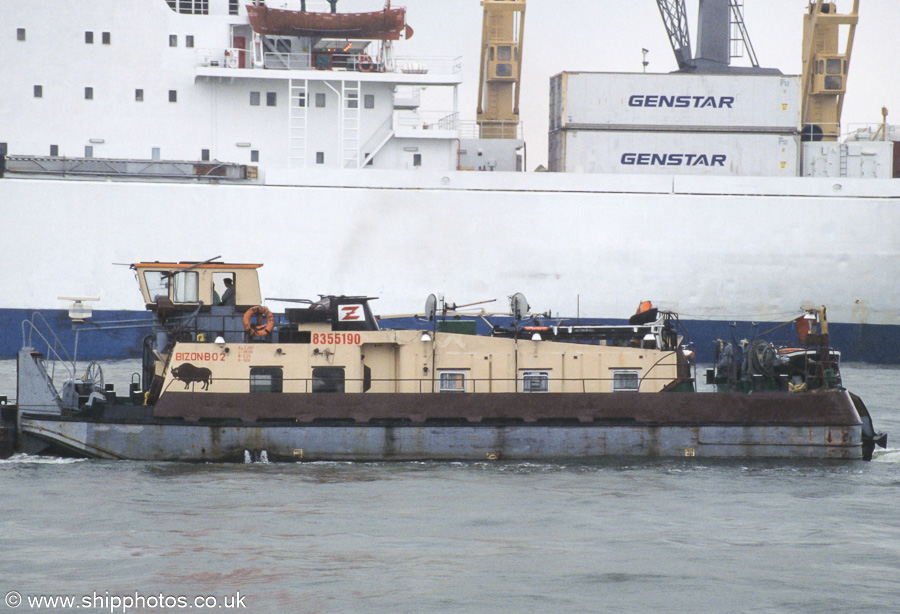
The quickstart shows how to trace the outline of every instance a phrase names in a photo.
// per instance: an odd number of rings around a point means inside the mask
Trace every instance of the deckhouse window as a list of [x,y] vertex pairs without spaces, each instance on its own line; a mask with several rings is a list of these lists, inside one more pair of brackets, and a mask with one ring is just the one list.
[[[209,12],[208,8],[209,0],[166,0],[170,9],[176,12],[183,14],[205,15]],[[237,14],[237,12],[229,14]]]
[[239,15],[239,4],[238,0],[229,0],[229,15]]
[[85,87],[84,90],[84,96],[86,100],[92,100],[94,96],[94,94],[93,87]]
[[17,31],[17,40],[20,41],[25,41],[26,39],[26,30],[23,28],[18,28]]
[[462,371],[442,371],[439,375],[439,392],[466,392],[466,373]]
[[34,97],[37,98],[42,98],[43,92],[42,86],[40,85],[35,85],[34,88]]
[[364,94],[364,109],[375,109],[375,96],[372,94]]
[[93,44],[94,40],[94,33],[90,31],[86,31],[85,34],[85,43],[88,44]]
[[277,105],[277,92],[267,92],[267,106],[273,107]]
[[345,392],[345,376],[344,367],[314,367],[312,370],[312,392],[317,393],[341,393]]
[[549,373],[546,371],[527,371],[522,374],[522,388],[523,392],[534,393],[549,392]]
[[174,35],[169,35],[169,46],[172,47],[177,47],[177,39],[178,39],[177,35],[172,34]]
[[174,284],[173,301],[177,303],[195,303],[199,301],[199,274],[195,271],[179,272],[174,275]]
[[160,271],[144,271],[144,279],[150,302],[156,302],[159,297],[168,298],[168,277],[164,277],[164,273]]
[[185,46],[188,48],[193,48],[194,46],[194,36],[192,35],[186,35],[185,40]]
[[318,108],[324,108],[326,105],[326,93],[316,93],[315,98],[315,106]]
[[111,43],[111,33],[109,32],[102,32],[102,44],[106,45],[110,45]]
[[250,106],[259,106],[261,98],[261,93],[258,91],[250,91]]
[[169,90],[168,95],[168,99],[170,103],[176,103],[177,101],[177,91],[175,90]]
[[639,375],[636,371],[617,371],[613,373],[613,391],[638,391],[640,386]]
[[142,89],[136,89],[135,92],[135,101],[140,102],[144,101],[144,90]]
[[280,367],[251,367],[250,372],[250,393],[283,393],[283,369]]

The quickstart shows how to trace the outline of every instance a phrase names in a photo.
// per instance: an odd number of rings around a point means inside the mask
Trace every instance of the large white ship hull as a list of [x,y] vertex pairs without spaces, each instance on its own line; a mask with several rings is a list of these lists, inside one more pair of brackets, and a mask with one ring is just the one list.
[[2,297],[4,356],[12,356],[19,341],[18,317],[23,309],[65,309],[59,295],[101,296],[95,310],[142,311],[128,267],[115,267],[154,253],[162,260],[201,260],[220,255],[231,261],[261,262],[265,298],[314,297],[319,293],[383,296],[376,306],[381,313],[408,313],[421,309],[427,294],[440,293],[459,304],[498,298],[497,310],[505,310],[507,296],[524,291],[534,311],[570,316],[627,317],[642,299],[675,311],[706,336],[709,322],[781,322],[796,314],[801,304],[825,304],[836,331],[845,326],[845,358],[900,363],[900,349],[890,338],[900,335],[900,280],[896,266],[900,250],[900,181],[885,180],[603,176],[552,173],[298,172],[269,169],[265,185],[227,185],[16,179],[0,180],[0,202],[20,204],[6,209],[0,235],[5,257]]

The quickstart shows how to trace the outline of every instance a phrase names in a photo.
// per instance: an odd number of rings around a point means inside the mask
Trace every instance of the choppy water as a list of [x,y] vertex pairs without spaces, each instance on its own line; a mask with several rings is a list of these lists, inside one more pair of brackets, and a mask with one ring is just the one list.
[[[0,599],[14,590],[25,600],[16,610],[0,604],[2,612],[75,612],[75,608],[28,608],[27,599],[41,594],[97,598],[87,612],[124,611],[115,596],[212,597],[246,612],[813,612],[898,611],[900,600],[900,449],[877,453],[874,462],[715,462],[698,458],[656,461],[619,459],[590,464],[479,463],[201,465],[20,458],[0,462]],[[900,369],[846,365],[844,382],[866,400],[878,428],[900,442],[900,413],[894,391]],[[229,608],[142,608],[125,610],[146,612],[223,611]],[[0,395],[9,389],[8,364],[0,364]],[[120,388],[125,388],[130,367],[125,363]]]

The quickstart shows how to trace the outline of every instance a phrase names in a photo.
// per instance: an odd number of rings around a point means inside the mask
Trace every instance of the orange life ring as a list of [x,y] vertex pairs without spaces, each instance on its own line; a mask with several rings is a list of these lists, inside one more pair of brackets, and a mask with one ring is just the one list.
[[[243,317],[243,324],[246,332],[255,337],[264,337],[272,331],[274,326],[274,318],[270,310],[264,306],[258,305],[247,310]],[[257,316],[255,325],[252,321],[253,316]]]
[[372,72],[375,70],[376,66],[372,60],[369,55],[362,55],[359,60],[358,64],[360,71],[365,72]]

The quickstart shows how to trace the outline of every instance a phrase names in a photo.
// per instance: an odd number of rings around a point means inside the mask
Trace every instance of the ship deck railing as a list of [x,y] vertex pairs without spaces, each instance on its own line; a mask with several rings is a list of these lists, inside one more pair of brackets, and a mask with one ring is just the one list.
[[338,53],[330,54],[329,66],[315,64],[316,57],[323,54],[312,52],[293,53],[272,51],[263,53],[262,63],[256,63],[250,51],[238,48],[201,48],[196,51],[196,67],[203,67],[231,69],[237,71],[252,69],[305,71],[315,71],[320,73],[337,72],[357,72],[363,75],[385,73],[393,74],[418,75],[434,74],[441,75],[459,75],[462,71],[462,56],[399,56],[392,59],[380,59],[376,56],[356,53]]
[[[439,378],[432,379],[410,378],[370,378],[358,379],[350,378],[330,380],[326,378],[278,378],[256,375],[238,378],[213,377],[211,390],[200,390],[205,385],[201,382],[192,382],[185,387],[185,382],[173,378],[166,386],[166,391],[204,393],[208,392],[253,393],[313,393],[422,394],[439,393],[458,394],[509,393],[532,394],[550,393],[571,394],[592,394],[608,392],[657,392],[674,380],[670,377],[654,377],[649,373],[624,387],[617,387],[615,376],[590,378],[553,378],[549,379],[533,378],[466,378],[461,387],[443,383]],[[246,384],[239,390],[221,390],[221,382]],[[623,367],[622,371],[633,371]]]

